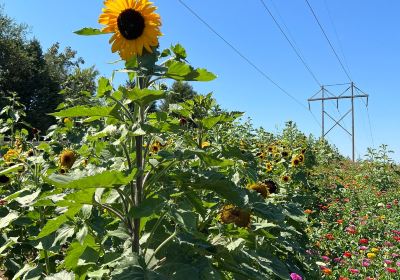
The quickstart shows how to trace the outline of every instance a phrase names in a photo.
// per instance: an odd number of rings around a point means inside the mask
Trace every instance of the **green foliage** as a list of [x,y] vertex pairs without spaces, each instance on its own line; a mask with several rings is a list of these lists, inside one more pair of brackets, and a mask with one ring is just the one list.
[[[203,95],[195,93],[189,84],[178,82],[172,85],[172,91],[163,86],[169,79],[190,81],[215,79],[215,75],[205,70],[192,67],[182,46],[176,45],[167,50],[145,55],[129,62],[121,72],[128,73],[129,86],[115,88],[111,79],[99,78],[96,90],[93,86],[81,104],[74,78],[64,93],[72,97],[59,106],[57,112],[50,114],[58,120],[49,130],[48,141],[34,145],[21,130],[19,140],[0,151],[5,155],[0,161],[0,176],[6,176],[1,189],[0,227],[3,233],[0,239],[1,268],[8,276],[30,279],[31,275],[56,279],[183,279],[189,276],[194,279],[288,279],[291,272],[299,273],[308,279],[317,279],[318,269],[305,249],[310,245],[306,234],[307,220],[302,207],[308,197],[313,198],[310,188],[309,174],[318,163],[317,159],[328,148],[302,134],[291,121],[280,135],[273,135],[239,120],[243,113],[222,111],[211,94]],[[69,59],[54,49],[48,61],[65,67]],[[164,99],[168,105],[165,111],[151,112],[152,104]],[[82,33],[95,35],[98,31],[85,29]],[[88,71],[84,76],[90,81],[94,71]],[[54,74],[62,81],[63,71]]]
[[[94,68],[80,69],[79,67],[84,61],[80,58],[76,59],[76,52],[69,48],[67,48],[61,53],[58,43],[54,44],[45,53],[37,39],[27,39],[27,26],[15,23],[15,21],[4,14],[3,8],[0,8],[0,21],[1,25],[0,38],[0,50],[1,55],[0,64],[0,96],[10,98],[14,91],[20,103],[23,104],[26,117],[21,116],[21,121],[25,120],[28,124],[19,123],[18,128],[25,126],[35,127],[44,133],[50,125],[54,123],[55,119],[47,114],[53,112],[61,102],[68,101],[69,98],[78,99],[82,98],[82,103],[86,104],[89,97],[79,94],[83,91],[91,93],[94,88],[94,82],[97,72]],[[0,98],[0,109],[9,104],[4,98]],[[64,96],[58,93],[63,90]]]

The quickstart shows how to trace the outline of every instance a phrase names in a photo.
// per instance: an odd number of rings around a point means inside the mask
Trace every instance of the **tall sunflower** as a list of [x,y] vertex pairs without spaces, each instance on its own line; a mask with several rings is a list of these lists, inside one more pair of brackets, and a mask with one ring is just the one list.
[[99,16],[99,23],[105,25],[102,31],[107,32],[114,33],[110,40],[110,44],[112,44],[112,52],[116,52],[118,51],[122,59],[127,60],[136,55],[142,55],[144,47],[148,52],[152,53],[152,47],[158,46],[158,36],[161,36],[160,27],[161,23],[160,16],[154,12],[157,8],[152,5],[152,3],[147,0],[106,0],[104,3],[103,13]]

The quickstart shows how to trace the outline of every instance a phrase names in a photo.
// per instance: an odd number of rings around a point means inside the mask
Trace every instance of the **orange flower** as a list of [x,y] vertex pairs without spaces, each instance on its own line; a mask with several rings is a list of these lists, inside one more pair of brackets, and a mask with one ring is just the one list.
[[307,214],[311,214],[313,211],[311,209],[307,209],[303,211],[305,212],[303,213]]
[[321,271],[326,275],[331,275],[332,274],[332,270],[328,268],[325,268]]

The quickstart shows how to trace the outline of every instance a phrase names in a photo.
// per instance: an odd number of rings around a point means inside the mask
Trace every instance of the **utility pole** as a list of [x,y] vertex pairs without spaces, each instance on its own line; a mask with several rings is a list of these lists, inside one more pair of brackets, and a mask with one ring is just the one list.
[[[351,83],[336,85],[323,85],[319,91],[314,95],[308,99],[309,108],[310,110],[310,102],[321,101],[322,113],[322,140],[334,127],[339,126],[352,137],[352,157],[353,163],[355,160],[355,115],[354,100],[357,98],[367,98],[366,106],[368,106],[368,101],[369,95],[364,93],[359,89],[355,85],[352,81]],[[325,101],[332,100],[336,100],[337,104],[337,108],[339,105],[339,101],[344,99],[351,99],[351,109],[344,114],[339,120],[337,120],[325,111]],[[351,113],[352,119],[352,128],[351,132],[342,126],[340,122]],[[348,85],[347,89],[339,95],[337,96],[327,89],[327,87],[332,87],[341,86],[344,85]],[[335,124],[325,133],[325,116],[328,116]],[[320,93],[321,97],[317,97]]]

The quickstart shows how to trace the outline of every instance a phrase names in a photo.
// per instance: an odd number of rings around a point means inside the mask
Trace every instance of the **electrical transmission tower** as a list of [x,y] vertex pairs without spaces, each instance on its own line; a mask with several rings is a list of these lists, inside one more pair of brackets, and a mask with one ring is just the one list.
[[[352,81],[351,83],[347,84],[339,84],[342,85],[350,85],[347,89],[339,95],[337,96],[331,93],[326,87],[339,86],[339,85],[323,85],[319,91],[315,95],[308,99],[309,110],[310,108],[310,102],[321,101],[322,109],[322,138],[324,139],[327,134],[334,128],[338,125],[340,127],[351,136],[352,140],[352,160],[355,161],[355,120],[354,99],[359,98],[367,98],[366,106],[368,106],[368,101],[369,95],[364,93],[359,89],[355,85]],[[337,120],[325,111],[325,102],[329,100],[336,100],[337,106],[339,108],[339,100],[343,99],[351,99],[351,106],[350,110],[345,113],[339,120]],[[343,127],[340,123],[350,112],[352,119],[352,128],[350,133],[345,127]],[[328,116],[335,124],[325,133],[325,116]]]

